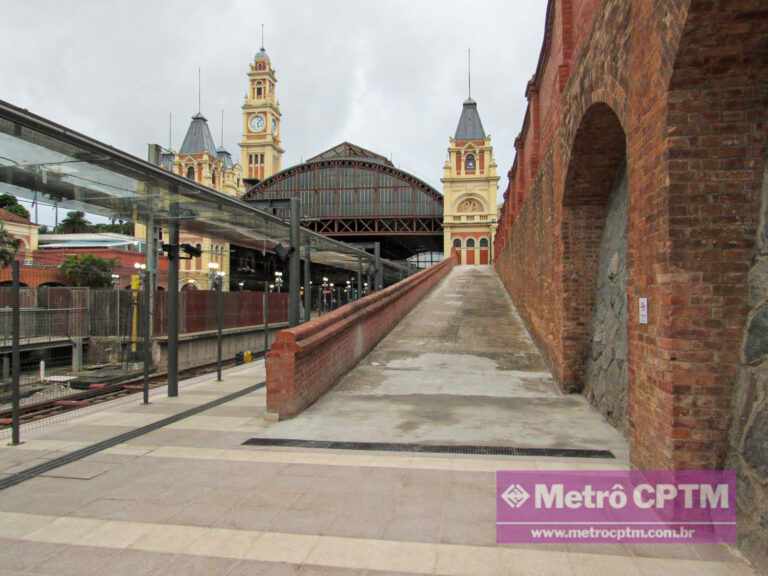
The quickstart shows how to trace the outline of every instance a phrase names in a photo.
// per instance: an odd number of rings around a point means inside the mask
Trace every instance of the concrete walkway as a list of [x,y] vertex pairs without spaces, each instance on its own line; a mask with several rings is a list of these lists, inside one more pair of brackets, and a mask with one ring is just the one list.
[[271,428],[268,434],[283,437],[341,440],[463,444],[526,447],[608,449],[623,463],[627,458],[627,444],[620,434],[600,417],[581,395],[560,395],[543,361],[495,273],[490,267],[459,266],[352,371],[328,394],[300,417]]
[[[336,575],[340,576],[430,574],[463,576],[502,575],[747,575],[753,572],[724,546],[558,545],[502,546],[495,545],[495,470],[606,469],[626,467],[626,448],[621,438],[578,398],[562,398],[555,389],[491,270],[459,267],[331,393],[295,420],[275,423],[266,421],[263,389],[0,492],[0,576],[19,574],[56,575]],[[176,411],[181,403],[194,403],[258,381],[264,375],[262,362],[226,371],[224,384],[206,380],[184,389],[178,399],[166,402],[161,396],[148,408],[133,402],[113,405],[50,429],[21,447],[4,450],[42,455],[48,450],[81,446],[108,433],[144,424],[151,413]],[[242,446],[250,437],[610,448],[618,459],[589,460],[577,458],[471,456]]]

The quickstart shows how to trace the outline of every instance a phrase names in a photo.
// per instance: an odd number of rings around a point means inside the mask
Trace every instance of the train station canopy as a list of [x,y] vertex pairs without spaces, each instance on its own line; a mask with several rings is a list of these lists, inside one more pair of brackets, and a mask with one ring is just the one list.
[[[155,225],[166,225],[176,220],[182,231],[221,239],[235,245],[269,251],[277,245],[290,247],[288,222],[232,197],[165,170],[151,163],[0,100],[0,192],[43,203],[57,204],[60,208],[145,223],[151,213]],[[302,227],[301,244],[311,246],[311,262],[348,270],[367,272],[374,262],[374,256],[366,251]],[[385,279],[399,278],[413,271],[402,264],[383,260]]]

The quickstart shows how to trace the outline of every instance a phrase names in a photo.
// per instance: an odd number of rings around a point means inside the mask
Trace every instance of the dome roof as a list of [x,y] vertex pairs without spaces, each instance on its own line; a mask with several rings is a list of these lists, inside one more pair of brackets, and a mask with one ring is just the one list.
[[257,61],[265,61],[269,62],[270,60],[263,46],[261,49],[256,54],[254,60]]

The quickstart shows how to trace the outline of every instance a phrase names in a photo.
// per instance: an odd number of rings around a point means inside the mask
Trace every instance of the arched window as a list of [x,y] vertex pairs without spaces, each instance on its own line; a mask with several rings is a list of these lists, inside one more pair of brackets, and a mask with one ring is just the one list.
[[468,249],[474,249],[475,247],[475,239],[471,238],[470,238],[466,240],[466,245]]
[[467,154],[465,160],[465,173],[475,173],[475,158],[474,154]]
[[259,81],[258,83],[257,81],[256,93],[256,97],[260,99],[263,97],[263,86],[261,81]]
[[487,238],[481,238],[479,244],[480,248],[488,248],[489,244],[489,242]]
[[457,249],[460,249],[461,247],[461,239],[457,238],[456,237],[453,241],[453,247]]
[[216,182],[217,174],[215,168],[212,172],[212,186],[214,187],[216,186]]
[[191,180],[195,180],[195,171],[193,166],[189,166],[187,169],[186,177]]

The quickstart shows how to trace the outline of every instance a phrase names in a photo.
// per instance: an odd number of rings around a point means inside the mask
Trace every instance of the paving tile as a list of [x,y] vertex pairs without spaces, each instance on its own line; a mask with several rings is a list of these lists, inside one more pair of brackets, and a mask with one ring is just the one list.
[[385,526],[382,535],[382,539],[389,540],[415,542],[437,543],[441,541],[441,521],[439,516],[408,517],[396,516]]
[[[505,567],[507,576],[574,576],[568,557],[566,553],[548,550],[514,549],[503,548],[501,553],[502,557],[502,562]],[[623,574],[622,572],[607,572],[603,574],[596,572],[592,576],[611,576]]]
[[338,516],[337,512],[322,510],[281,510],[273,519],[270,527],[272,531],[289,533],[319,535],[325,535],[330,533],[330,529]]
[[264,533],[243,556],[248,559],[272,562],[284,562],[298,564],[304,562],[309,554],[318,543],[318,536],[274,533]]
[[0,538],[21,538],[45,526],[50,523],[51,518],[47,516],[43,516],[20,513],[1,512],[0,515]]
[[41,475],[42,477],[87,480],[90,480],[105,473],[117,465],[103,462],[91,461],[82,460],[62,466]]
[[102,520],[68,517],[59,517],[54,519],[45,526],[26,535],[25,538],[32,541],[53,543],[70,544],[74,545],[83,543],[90,533],[96,531],[107,523]]
[[178,557],[172,554],[167,554],[136,550],[126,549],[124,550],[117,550],[115,555],[111,557],[107,574],[110,576],[146,576],[150,574],[161,574],[163,569],[164,570]]
[[187,526],[153,524],[150,529],[130,545],[129,548],[146,551],[152,551],[175,554],[186,553],[190,550],[194,542],[205,536],[206,532],[205,528]]
[[443,545],[439,547],[435,572],[448,576],[496,576],[505,573],[506,568],[501,548],[492,547],[479,547]]
[[105,567],[109,566],[113,558],[117,555],[118,551],[114,549],[104,548],[96,548],[88,546],[68,546],[67,548],[57,553],[45,561],[35,566],[33,571],[45,574],[50,574],[58,576],[99,576],[105,574]]
[[380,540],[349,539],[329,537],[322,539],[310,554],[306,562],[310,564],[361,569],[405,571],[417,574],[431,574],[437,561],[437,554],[436,547],[430,544],[399,542]]
[[25,572],[34,569],[49,558],[59,554],[66,550],[65,546],[58,544],[7,539],[0,539],[0,567],[13,571],[21,571]]
[[640,568],[637,559],[632,556],[623,556],[600,554],[571,553],[567,555],[573,576],[592,576],[596,574],[620,574],[628,576],[641,576]]
[[175,557],[167,564],[148,574],[154,576],[210,576],[227,575],[237,565],[238,561],[233,559],[198,556],[180,556]]
[[211,556],[234,559],[243,559],[258,539],[262,536],[262,532],[213,528],[206,531],[202,537],[194,541],[190,549],[189,553],[194,555]]

